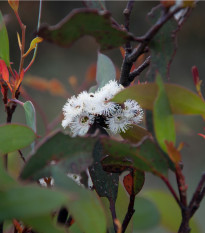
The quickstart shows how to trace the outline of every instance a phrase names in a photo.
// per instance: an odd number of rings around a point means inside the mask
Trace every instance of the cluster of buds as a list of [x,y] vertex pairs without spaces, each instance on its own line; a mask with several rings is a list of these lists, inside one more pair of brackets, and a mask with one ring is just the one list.
[[67,103],[63,106],[64,119],[62,122],[62,126],[65,128],[69,127],[71,131],[72,136],[74,137],[78,135],[81,136],[85,135],[88,131],[91,125],[93,125],[96,120],[100,124],[98,119],[103,119],[103,123],[101,126],[105,127],[108,130],[115,134],[126,131],[132,124],[138,124],[142,120],[143,116],[143,112],[141,108],[137,102],[133,100],[126,100],[122,105],[109,101],[118,93],[125,88],[121,85],[116,82],[118,81],[111,81],[103,87],[99,89],[94,93],[89,93],[85,91],[81,92],[77,97],[73,96],[67,100]]

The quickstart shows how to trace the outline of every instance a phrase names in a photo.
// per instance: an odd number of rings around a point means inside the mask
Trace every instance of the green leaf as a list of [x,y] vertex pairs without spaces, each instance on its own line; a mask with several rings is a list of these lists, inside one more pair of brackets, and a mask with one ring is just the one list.
[[113,23],[109,12],[105,11],[100,13],[95,9],[77,9],[74,10],[55,26],[42,26],[38,31],[37,35],[50,42],[55,43],[61,46],[66,47],[71,46],[74,42],[80,38],[85,35],[89,35],[95,38],[100,45],[101,50],[116,48],[126,43],[127,40],[132,40],[132,36]]
[[30,218],[26,218],[22,219],[25,224],[32,227],[33,230],[39,233],[63,233],[67,232],[62,228],[59,228],[61,227],[55,225],[51,216],[47,214],[48,215],[42,215],[35,217]]
[[69,228],[69,233],[83,233],[79,228],[77,224],[72,224]]
[[3,157],[1,155],[0,158],[0,191],[5,190],[8,188],[15,186],[17,183],[6,171],[4,167],[3,161]]
[[35,186],[27,185],[29,186],[16,187],[12,187],[6,190],[0,192],[0,221],[8,219],[14,219],[12,218],[20,219],[34,217],[39,215],[48,213],[65,204],[67,200],[72,201],[74,197],[70,194],[65,195],[65,194],[55,191],[48,189],[42,188]]
[[25,112],[27,125],[31,128],[32,128],[35,133],[36,131],[36,114],[35,109],[31,101],[26,101],[23,105]]
[[104,86],[106,84],[111,80],[115,80],[116,76],[115,66],[114,65],[110,59],[110,58],[105,55],[101,53],[98,53],[97,68],[97,72],[96,79],[98,84],[98,88],[100,88]]
[[105,233],[106,231],[106,219],[104,211],[97,197],[94,193],[79,186],[73,181],[70,179],[56,167],[52,167],[52,175],[55,181],[55,185],[59,188],[67,192],[67,191],[71,192],[75,192],[75,194],[76,200],[67,203],[68,208],[76,223],[82,231],[82,232],[87,233]]
[[28,146],[36,139],[36,135],[35,134],[31,129],[26,126],[17,124],[6,124],[0,126],[0,155],[1,153],[3,154],[15,151],[23,148]]
[[[143,192],[143,197],[147,198],[153,202],[157,207],[160,213],[161,217],[161,224],[165,227],[172,232],[178,232],[182,217],[181,216],[181,212],[179,207],[173,197],[169,194],[165,192],[157,190],[150,190],[144,193]],[[192,229],[191,232],[195,233],[199,233],[201,232],[195,220],[191,219],[190,225]]]
[[114,201],[115,203],[117,196],[118,187],[119,181],[119,174],[107,173],[109,172],[104,171],[101,164],[101,160],[105,155],[103,151],[103,148],[100,142],[97,142],[94,148],[93,154],[94,160],[93,165],[89,167],[89,169],[90,175],[96,191],[100,197],[106,197],[110,200]]
[[[167,22],[166,22],[156,35],[154,37],[151,41],[150,46],[152,61],[149,67],[148,78],[149,81],[154,81],[156,72],[160,73],[161,77],[165,80],[169,73],[169,69],[174,56],[176,51],[176,30],[178,26],[176,20],[172,18]],[[158,20],[161,15],[162,10],[163,9],[159,8],[158,9],[154,11],[149,15],[151,19],[152,25]]]
[[101,10],[106,10],[105,1],[103,0],[83,0],[83,1],[88,8],[92,8],[97,9],[100,11]]
[[[205,115],[205,102],[201,100],[201,99],[198,95],[191,91],[181,86],[174,84],[164,84],[166,92],[168,98],[172,113],[175,114],[184,114],[188,115],[190,114]],[[122,103],[128,99],[133,99],[135,100],[139,103],[141,107],[149,110],[153,110],[154,104],[154,102],[157,96],[158,88],[156,83],[142,83],[137,85],[129,87],[125,89],[116,95],[112,100],[113,101],[118,103]]]
[[175,145],[176,138],[175,127],[173,115],[172,115],[168,99],[165,91],[163,82],[161,76],[158,74],[156,78],[156,82],[158,86],[158,95],[155,101],[154,105],[153,116],[154,126],[156,138],[161,148],[166,152],[167,152],[165,141],[166,140],[169,142],[173,142]]
[[143,231],[154,228],[155,227],[160,223],[160,216],[161,218],[159,211],[153,202],[146,198],[142,197],[136,197],[134,207],[135,211],[133,217],[133,228],[134,232],[137,231]]
[[[26,122],[29,127],[32,128],[35,133],[36,133],[36,114],[35,109],[31,101],[26,101],[23,105],[25,113],[26,118]],[[31,147],[34,152],[35,143],[33,143],[32,142]]]
[[10,66],[9,49],[9,41],[7,31],[1,11],[0,12],[0,45],[1,43],[0,50],[0,58],[3,59],[8,67]]
[[141,127],[137,125],[133,125],[125,132],[126,133],[122,132],[120,134],[124,140],[125,139],[126,139],[133,143],[137,143],[142,140],[145,136],[151,136],[151,135],[146,129]]
[[159,176],[163,175],[165,176],[167,175],[168,167],[167,161],[163,154],[161,153],[159,149],[154,143],[154,142],[149,139],[145,139],[139,143],[134,145],[119,141],[103,138],[101,140],[105,153],[110,155],[103,159],[102,163],[105,170],[110,171],[120,172],[130,167],[133,168],[138,169],[142,171],[147,171]]
[[[70,162],[76,159],[75,165],[80,169],[81,164],[80,159],[84,153],[84,160],[86,160],[87,166],[91,165],[92,161],[93,161],[92,157],[92,153],[93,147],[96,141],[94,138],[83,138],[79,137],[73,138],[68,135],[65,135],[61,132],[59,132],[54,135],[46,139],[43,144],[39,147],[35,153],[26,164],[21,174],[21,179],[26,179],[33,176],[36,173],[40,171],[46,167],[49,162],[53,160],[58,160],[56,161],[67,159],[65,158],[71,159]],[[64,166],[68,167],[69,159]],[[86,169],[87,167],[83,168]]]

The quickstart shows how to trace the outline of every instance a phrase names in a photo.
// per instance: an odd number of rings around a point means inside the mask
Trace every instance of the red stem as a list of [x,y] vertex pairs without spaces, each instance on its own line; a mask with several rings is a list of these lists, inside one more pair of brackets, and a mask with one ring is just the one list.
[[162,176],[161,177],[161,178],[164,182],[172,194],[176,201],[180,207],[181,209],[181,204],[179,199],[175,191],[166,177]]

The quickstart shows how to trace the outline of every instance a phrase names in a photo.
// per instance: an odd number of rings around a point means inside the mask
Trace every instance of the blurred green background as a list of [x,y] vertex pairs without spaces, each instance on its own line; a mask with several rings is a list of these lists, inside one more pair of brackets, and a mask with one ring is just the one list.
[[[73,44],[72,48],[62,48],[46,42],[40,43],[36,60],[31,68],[25,78],[31,75],[37,76],[49,80],[55,78],[61,81],[66,89],[71,95],[75,94],[79,86],[85,82],[86,73],[89,66],[97,61],[97,52],[99,48],[95,40],[89,37],[84,37]],[[199,2],[189,18],[182,28],[178,35],[178,49],[170,70],[170,82],[174,82],[182,85],[195,91],[191,71],[191,66],[196,65],[199,70],[200,79],[204,80],[205,68],[205,29],[204,25],[205,21],[205,2]],[[196,134],[199,133],[204,133],[204,123],[200,116],[176,116],[176,122],[177,138],[178,142],[185,142],[185,146],[182,151],[184,163],[184,172],[189,188],[188,193],[190,199],[203,171],[205,171],[205,146],[204,139]],[[23,84],[23,87],[44,111],[48,122],[54,119],[61,111],[66,99],[46,92],[38,91]],[[55,25],[74,8],[84,7],[83,3],[79,1],[43,1],[42,16],[42,21],[51,25]],[[0,8],[3,15],[7,15],[6,19],[10,45],[10,56],[14,67],[18,68],[20,54],[18,46],[16,32],[20,33],[20,29],[14,14],[6,1],[0,1]],[[147,17],[147,13],[159,3],[155,1],[136,1],[131,17],[130,31],[137,36],[143,35],[149,27]],[[20,1],[19,12],[23,22],[27,26],[26,33],[26,51],[29,47],[29,45],[37,26],[39,1]],[[107,9],[111,12],[113,17],[122,25],[124,21],[122,12],[126,5],[126,1],[106,1]],[[147,175],[145,189],[155,188],[166,189],[160,180],[152,175]],[[122,57],[118,48],[105,52],[112,60],[116,66],[120,69]],[[205,215],[205,200],[203,200],[200,208],[196,215],[203,233],[205,231],[204,217]],[[13,118],[13,122],[18,122],[25,123],[25,116],[22,108],[18,107]],[[45,131],[42,119],[37,110],[37,131],[39,135],[43,136]],[[67,80],[71,76],[77,77],[78,85],[74,90]],[[0,118],[0,124],[5,123],[6,116],[2,102],[0,102],[0,107],[1,111]],[[32,56],[32,52],[26,60],[25,64],[28,64]],[[175,185],[174,176],[170,173],[170,178]],[[203,93],[205,93],[205,87],[203,82],[202,87]],[[159,233],[160,231],[158,228],[154,230]],[[25,101],[21,96],[20,101]],[[146,71],[142,75],[146,77]]]

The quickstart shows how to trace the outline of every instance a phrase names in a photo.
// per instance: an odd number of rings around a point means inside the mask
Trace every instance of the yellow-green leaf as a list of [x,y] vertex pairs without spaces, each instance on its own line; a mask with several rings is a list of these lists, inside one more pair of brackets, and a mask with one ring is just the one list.
[[4,22],[3,16],[0,10],[0,58],[4,60],[7,66],[10,66],[9,49],[9,42],[7,30]]
[[165,91],[163,82],[161,76],[158,74],[156,78],[156,82],[158,86],[158,92],[157,97],[154,104],[153,117],[154,126],[156,138],[161,148],[166,152],[167,150],[166,143],[165,145],[165,140],[171,142],[175,143],[176,138],[175,129],[174,119],[171,111],[168,98]]
[[39,37],[34,38],[31,42],[30,45],[30,46],[28,50],[23,56],[26,57],[32,50],[36,48],[37,44],[43,41],[43,38]]
[[[197,94],[186,88],[178,85],[176,84],[164,84],[165,88],[168,99],[170,104],[171,110],[173,114],[181,114],[190,115],[194,114],[199,115],[205,115],[205,102],[201,100],[201,99]],[[128,99],[133,99],[137,101],[143,109],[153,110],[154,104],[155,98],[156,100],[158,88],[156,83],[142,83],[137,85],[129,87],[125,89],[116,95],[112,100],[113,101],[118,103],[122,103]]]
[[7,124],[3,125],[0,125],[0,154],[3,153],[1,154],[12,152],[23,148],[30,145],[36,138],[36,135],[34,131],[30,128],[26,126],[17,124]]

